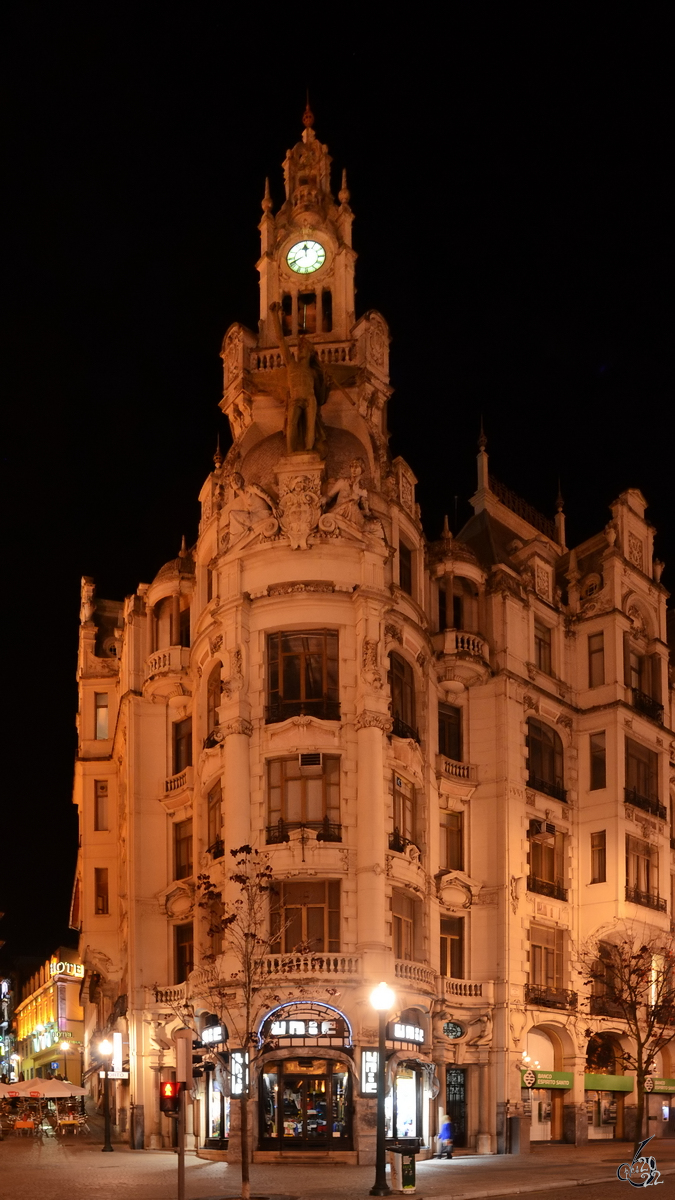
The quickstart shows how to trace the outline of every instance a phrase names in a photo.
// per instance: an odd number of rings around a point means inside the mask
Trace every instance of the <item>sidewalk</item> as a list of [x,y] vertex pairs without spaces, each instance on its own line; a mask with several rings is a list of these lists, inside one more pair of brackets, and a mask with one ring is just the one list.
[[[0,1143],[0,1200],[142,1200],[175,1200],[178,1161],[171,1151],[132,1151],[119,1143],[112,1154],[102,1154],[99,1143],[75,1137],[47,1137],[41,1141],[11,1136]],[[616,1180],[617,1165],[632,1158],[632,1147],[626,1142],[608,1142],[579,1147],[540,1144],[527,1156],[478,1156],[460,1151],[452,1161],[431,1160],[417,1164],[417,1195],[420,1200],[468,1200],[561,1189]],[[315,1164],[304,1166],[252,1165],[252,1196],[295,1197],[301,1200],[366,1200],[374,1179],[374,1168]],[[206,1161],[189,1152],[186,1158],[186,1200],[228,1200],[240,1194],[240,1167]],[[675,1174],[675,1140],[660,1140],[652,1149],[662,1176],[673,1186],[667,1176]]]

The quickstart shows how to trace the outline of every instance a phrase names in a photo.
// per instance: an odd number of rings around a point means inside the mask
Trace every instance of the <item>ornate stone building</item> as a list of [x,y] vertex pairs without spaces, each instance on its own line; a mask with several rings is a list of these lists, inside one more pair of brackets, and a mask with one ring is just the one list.
[[[193,1005],[211,1061],[193,1090],[188,1124],[199,1153],[237,1156],[236,1079],[207,992],[221,949],[196,898],[198,874],[206,872],[228,900],[229,849],[249,844],[268,854],[277,887],[270,914],[280,930],[266,959],[251,1103],[256,1159],[318,1154],[368,1163],[374,1155],[376,1019],[367,997],[385,979],[398,997],[389,1030],[389,1132],[415,1134],[430,1153],[441,1112],[451,1111],[458,1141],[484,1154],[508,1149],[507,1115],[531,1125],[533,1137],[578,1140],[630,1130],[631,1093],[589,1087],[589,1036],[620,1040],[626,1030],[607,1014],[580,1015],[570,950],[586,935],[629,917],[666,931],[673,916],[673,835],[668,769],[674,742],[665,630],[666,596],[641,493],[629,489],[612,505],[609,525],[573,551],[566,547],[563,508],[549,521],[492,479],[482,438],[472,517],[457,537],[424,538],[411,467],[388,452],[389,334],[380,313],[355,314],[350,196],[344,178],[336,201],[330,191],[329,156],[306,113],[304,134],[284,160],[286,200],[275,215],[268,190],[262,203],[259,330],[233,324],[224,336],[224,410],[234,442],[202,486],[199,539],[122,602],[98,600],[91,579],[83,580],[79,664],[79,742],[75,788],[82,837],[76,890],[89,1068],[100,1031],[123,1031],[130,1080],[117,1083],[116,1119],[136,1147],[168,1145],[172,1124],[158,1112],[158,1081],[174,1068],[173,1034],[183,1005]],[[520,1067],[527,1052],[537,1076],[524,1088]],[[675,1069],[665,1053],[659,1068],[666,1083]]]

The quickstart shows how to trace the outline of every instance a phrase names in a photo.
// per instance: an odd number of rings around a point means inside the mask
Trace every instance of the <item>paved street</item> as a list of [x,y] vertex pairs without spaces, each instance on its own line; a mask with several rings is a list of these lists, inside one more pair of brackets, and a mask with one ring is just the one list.
[[[102,1154],[99,1145],[87,1140],[46,1137],[41,1143],[9,1135],[0,1144],[0,1200],[173,1200],[176,1195],[176,1156],[170,1152],[134,1152],[119,1144],[113,1154]],[[579,1185],[592,1185],[592,1200],[627,1200],[626,1185],[616,1179],[616,1166],[632,1155],[624,1142],[584,1147],[540,1146],[527,1157],[479,1157],[461,1153],[450,1162],[433,1161],[417,1165],[417,1196],[464,1200],[526,1192],[535,1200],[555,1189],[558,1200],[580,1200]],[[374,1168],[317,1165],[313,1166],[252,1166],[253,1195],[314,1200],[365,1200],[374,1177]],[[239,1167],[207,1162],[187,1154],[186,1200],[226,1200],[239,1194]],[[667,1199],[674,1189],[675,1140],[658,1144],[654,1153],[665,1178],[665,1192],[655,1194],[654,1200]]]

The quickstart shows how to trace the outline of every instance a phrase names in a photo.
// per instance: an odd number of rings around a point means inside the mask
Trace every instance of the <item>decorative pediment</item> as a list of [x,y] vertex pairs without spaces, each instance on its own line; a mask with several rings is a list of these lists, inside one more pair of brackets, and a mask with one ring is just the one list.
[[310,715],[290,717],[285,721],[267,727],[269,740],[275,751],[314,750],[324,748],[327,742],[334,742],[339,738],[340,726],[339,721],[324,721]]
[[175,881],[157,895],[161,911],[170,918],[179,919],[187,918],[193,912],[194,902],[194,885],[187,881]]
[[447,908],[455,908],[459,907],[470,908],[475,896],[480,892],[482,885],[479,881],[473,879],[462,871],[450,870],[436,877],[438,898],[443,906]]

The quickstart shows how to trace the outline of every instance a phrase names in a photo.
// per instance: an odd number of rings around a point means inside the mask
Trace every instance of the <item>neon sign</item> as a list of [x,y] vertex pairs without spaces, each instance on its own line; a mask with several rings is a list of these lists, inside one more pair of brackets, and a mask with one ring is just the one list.
[[56,961],[52,960],[50,963],[50,976],[65,975],[69,975],[78,978],[84,978],[84,965],[61,961]]
[[420,1027],[409,1024],[395,1022],[393,1025],[393,1031],[390,1036],[392,1040],[401,1041],[412,1042],[416,1044],[422,1044],[424,1041],[424,1030]]

